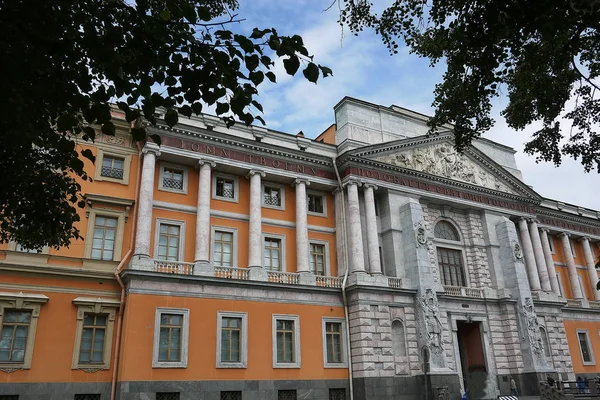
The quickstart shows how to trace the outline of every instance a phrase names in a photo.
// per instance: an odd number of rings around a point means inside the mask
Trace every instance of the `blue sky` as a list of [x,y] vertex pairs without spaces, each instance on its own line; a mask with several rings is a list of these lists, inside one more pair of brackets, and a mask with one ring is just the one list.
[[[343,32],[337,23],[338,9],[337,1],[329,11],[323,12],[333,0],[240,0],[239,17],[247,19],[238,26],[241,31],[249,33],[253,27],[266,28],[275,27],[281,35],[300,34],[311,54],[315,55],[315,62],[331,67],[334,75],[315,84],[306,81],[300,73],[293,77],[288,76],[280,63],[276,66],[277,84],[266,83],[260,86],[259,100],[264,106],[264,116],[268,127],[294,134],[301,130],[309,137],[314,138],[334,121],[333,106],[345,96],[350,96],[388,107],[393,104],[427,114],[432,114],[431,106],[435,84],[440,81],[444,70],[443,64],[431,69],[428,60],[409,53],[406,48],[401,48],[398,54],[391,56],[379,38],[371,32],[366,31],[355,37],[346,28]],[[548,163],[536,164],[533,157],[523,154],[522,149],[536,127],[531,127],[519,133],[508,128],[499,114],[506,99],[498,98],[493,113],[496,119],[496,126],[483,137],[513,147],[517,152],[517,163],[523,174],[525,182],[531,185],[541,196],[600,210],[600,197],[598,193],[600,175],[594,172],[586,174],[578,161],[565,160],[559,169]],[[376,6],[387,2],[382,0]]]

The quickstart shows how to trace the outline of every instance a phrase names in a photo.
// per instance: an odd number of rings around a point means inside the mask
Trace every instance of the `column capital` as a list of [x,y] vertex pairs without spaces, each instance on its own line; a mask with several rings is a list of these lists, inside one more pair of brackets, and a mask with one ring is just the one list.
[[258,175],[262,178],[263,178],[267,175],[266,174],[264,171],[256,169],[250,169],[246,177],[247,178],[249,179],[251,176],[259,174]]
[[527,218],[527,220],[528,222],[533,224],[533,223],[537,224],[540,222],[536,219],[538,218],[532,217],[531,218]]
[[580,242],[585,242],[587,241],[588,243],[591,242],[591,238],[587,236],[583,236],[577,239]]
[[156,157],[160,156],[161,152],[160,151],[160,147],[155,143],[151,142],[147,142],[144,146],[142,150],[143,155],[144,154],[151,153],[155,155]]
[[350,179],[342,184],[343,187],[346,187],[352,185],[356,185],[357,187],[361,187],[363,183],[358,180],[354,179]]
[[216,163],[214,161],[210,160],[202,159],[198,159],[196,166],[198,168],[204,165],[207,165],[211,167],[211,168],[215,168],[216,167]]
[[306,186],[310,186],[310,181],[307,179],[301,178],[297,178],[292,182],[292,186],[296,186],[302,183],[304,183]]
[[547,233],[545,234],[550,234],[550,229],[545,227],[541,227],[540,229],[539,227],[540,231]]
[[362,186],[365,190],[370,188],[374,190],[377,190],[378,188],[378,186],[374,184],[368,183],[364,183]]
[[570,238],[571,235],[569,233],[563,232],[561,232],[557,235],[562,238],[564,236],[568,238]]
[[337,187],[333,189],[332,192],[333,195],[336,195],[342,192],[342,189],[339,187]]

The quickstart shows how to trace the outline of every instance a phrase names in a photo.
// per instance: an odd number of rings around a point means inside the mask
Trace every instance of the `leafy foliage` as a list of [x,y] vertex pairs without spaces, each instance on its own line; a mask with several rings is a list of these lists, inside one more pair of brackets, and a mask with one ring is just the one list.
[[[430,59],[432,66],[444,59],[448,67],[442,82],[436,86],[434,104],[435,114],[429,122],[431,134],[448,122],[455,125],[456,147],[461,150],[495,123],[491,117],[491,99],[506,90],[509,102],[502,114],[510,127],[521,129],[538,120],[542,126],[524,148],[527,153],[536,155],[538,161],[551,161],[559,166],[563,156],[579,158],[586,172],[596,169],[600,172],[600,79],[600,0],[547,1],[543,2],[494,0],[396,0],[378,16],[372,10],[372,4],[362,0],[346,0],[339,21],[357,34],[365,28],[373,28],[382,38],[391,53],[398,53],[398,40],[403,40],[413,53]],[[570,137],[563,138],[561,120],[562,116],[571,122]]]
[[88,180],[81,157],[95,161],[92,152],[80,149],[76,142],[94,141],[97,125],[106,135],[114,135],[116,128],[111,119],[110,104],[116,102],[132,125],[131,132],[134,140],[141,141],[149,139],[141,119],[156,124],[158,108],[165,109],[164,121],[171,126],[177,123],[179,113],[187,117],[200,113],[205,105],[216,105],[216,111],[230,127],[237,118],[247,124],[263,119],[255,113],[263,108],[256,99],[259,86],[265,79],[276,82],[273,57],[282,58],[287,74],[294,75],[301,67],[306,80],[316,83],[319,77],[331,75],[331,69],[314,63],[300,36],[280,36],[275,29],[255,29],[247,36],[227,28],[240,21],[233,12],[238,8],[237,0],[93,0],[85,1],[47,0],[33,4],[24,0],[0,0],[0,47],[2,75],[0,82],[0,175],[2,179],[0,186],[0,242],[14,240],[28,248],[40,248],[45,245],[57,247],[69,244],[72,237],[79,238],[77,206],[85,206],[78,179]]

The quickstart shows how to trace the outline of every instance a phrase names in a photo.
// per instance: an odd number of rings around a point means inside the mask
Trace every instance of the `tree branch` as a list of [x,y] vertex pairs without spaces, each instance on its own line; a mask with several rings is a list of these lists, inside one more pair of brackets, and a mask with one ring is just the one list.
[[582,78],[586,81],[593,87],[598,90],[600,90],[600,86],[597,85],[593,82],[586,76],[580,71],[576,64],[574,59],[571,59],[571,63],[574,69],[580,76]]

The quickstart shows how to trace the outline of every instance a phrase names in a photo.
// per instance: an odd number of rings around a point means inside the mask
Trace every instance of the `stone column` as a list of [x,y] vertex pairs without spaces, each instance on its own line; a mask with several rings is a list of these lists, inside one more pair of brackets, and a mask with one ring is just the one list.
[[310,185],[309,181],[302,179],[296,179],[294,183],[296,190],[296,237],[297,259],[297,272],[302,273],[306,273],[310,272],[309,255],[308,228],[307,214],[308,210],[307,205],[307,199],[306,186]]
[[594,293],[594,298],[596,301],[600,301],[600,291],[596,290],[596,285],[598,281],[598,275],[595,266],[595,262],[592,250],[590,246],[590,239],[587,237],[583,237],[579,240],[582,244],[589,277],[592,288],[592,292]]
[[249,255],[248,264],[249,268],[258,267],[262,267],[262,201],[261,178],[266,176],[264,172],[257,170],[250,170],[248,176],[250,183],[249,219]]
[[363,242],[361,227],[360,208],[359,204],[358,189],[359,183],[355,181],[350,181],[347,185],[348,205],[347,214],[349,229],[348,235],[349,239],[349,250],[348,254],[350,261],[350,272],[354,273],[359,272],[365,272]]
[[378,188],[374,185],[370,184],[365,184],[364,187],[365,215],[366,225],[367,245],[369,265],[369,273],[378,275],[382,274],[381,267],[381,263],[379,251],[379,243],[376,218],[374,192]]
[[525,262],[530,286],[531,290],[535,291],[539,291],[541,289],[539,277],[535,261],[535,258],[526,219],[521,217],[518,221],[518,224]]
[[552,253],[549,242],[548,233],[548,229],[541,229],[541,233],[540,233],[543,251],[550,281],[552,289],[554,293],[560,296],[561,295],[559,283],[557,277],[553,258],[552,257]]
[[211,189],[211,169],[217,165],[211,161],[199,160],[197,164],[199,168],[199,179],[196,222],[195,253],[194,261],[197,263],[209,264],[210,232],[210,211]]
[[569,279],[571,284],[572,291],[574,299],[578,300],[584,298],[582,293],[574,260],[570,243],[569,235],[563,232],[559,236],[561,239],[564,253],[569,275]]
[[346,242],[344,226],[343,210],[343,204],[344,200],[343,191],[338,188],[334,192],[335,205],[336,243],[337,266],[338,276],[343,276],[347,270],[346,261],[344,255],[347,247]]
[[150,243],[152,227],[153,194],[154,188],[154,181],[156,157],[160,156],[159,146],[153,143],[147,143],[142,150],[144,156],[141,176],[137,222],[137,230],[135,240],[134,256],[150,257]]
[[544,256],[540,237],[538,229],[537,221],[531,218],[529,226],[529,231],[533,249],[535,261],[536,263],[541,286],[541,289],[546,292],[550,292],[552,289]]

